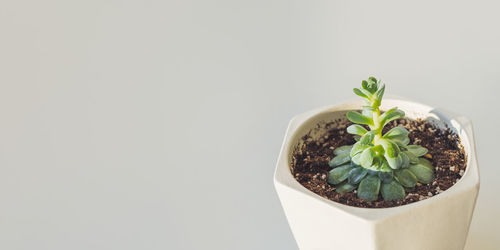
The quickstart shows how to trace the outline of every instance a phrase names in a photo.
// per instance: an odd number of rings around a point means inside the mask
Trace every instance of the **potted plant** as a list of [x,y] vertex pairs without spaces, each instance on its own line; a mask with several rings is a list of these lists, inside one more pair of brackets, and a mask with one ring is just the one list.
[[452,250],[463,249],[479,189],[479,172],[476,160],[472,124],[467,118],[438,110],[429,106],[402,99],[384,99],[385,85],[371,76],[360,88],[355,88],[354,93],[363,98],[364,102],[348,102],[318,109],[295,116],[289,124],[276,168],[274,179],[276,189],[295,238],[300,249],[419,250]]

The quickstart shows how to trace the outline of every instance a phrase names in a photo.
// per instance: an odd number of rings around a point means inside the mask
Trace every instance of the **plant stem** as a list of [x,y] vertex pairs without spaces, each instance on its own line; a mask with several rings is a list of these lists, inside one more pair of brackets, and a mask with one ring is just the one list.
[[374,143],[375,145],[378,144],[378,140],[381,139],[382,135],[382,129],[380,126],[379,118],[380,116],[380,110],[378,107],[374,109],[376,110],[372,112],[374,126],[371,128],[373,130],[375,134],[374,137]]

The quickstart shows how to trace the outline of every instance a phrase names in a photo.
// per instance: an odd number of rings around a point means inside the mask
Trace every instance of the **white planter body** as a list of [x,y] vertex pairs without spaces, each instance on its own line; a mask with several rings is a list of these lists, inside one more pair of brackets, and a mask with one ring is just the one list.
[[473,134],[471,122],[467,118],[439,111],[431,107],[417,103],[398,99],[384,99],[381,109],[385,110],[396,106],[405,111],[407,117],[414,119],[419,118],[427,118],[443,129],[446,125],[458,134],[467,156],[467,168],[463,177],[453,186],[442,193],[430,198],[404,206],[389,208],[363,208],[353,207],[334,202],[314,194],[296,181],[290,172],[290,162],[292,152],[299,142],[301,137],[309,132],[320,122],[344,118],[347,111],[361,109],[362,102],[350,102],[311,111],[294,117],[290,122],[279,157],[274,178],[275,186],[293,234],[300,249],[305,250],[347,249],[352,250],[460,250],[464,247],[479,188],[479,172],[476,159]]

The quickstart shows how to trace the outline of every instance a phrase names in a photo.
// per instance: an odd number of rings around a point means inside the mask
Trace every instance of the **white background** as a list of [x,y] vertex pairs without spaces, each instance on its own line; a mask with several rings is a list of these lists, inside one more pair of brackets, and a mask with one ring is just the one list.
[[353,98],[351,89],[372,74],[387,83],[386,93],[405,97],[466,115],[474,121],[481,174],[481,189],[466,250],[499,250],[500,166],[498,162],[500,69],[500,4],[496,1],[399,1],[332,1],[264,0],[118,1],[102,0],[80,1],[19,1],[0,1],[0,249],[46,250],[87,249],[297,249],[272,185],[274,165],[288,121],[294,114]]

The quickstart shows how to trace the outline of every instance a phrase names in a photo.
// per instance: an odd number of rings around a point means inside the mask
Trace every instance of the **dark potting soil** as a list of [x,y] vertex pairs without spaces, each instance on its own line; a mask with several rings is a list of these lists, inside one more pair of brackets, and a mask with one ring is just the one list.
[[384,208],[404,205],[435,196],[453,186],[461,177],[464,173],[466,168],[466,157],[458,136],[449,129],[445,130],[438,128],[425,120],[411,120],[403,118],[393,121],[384,128],[384,132],[396,126],[404,126],[409,132],[410,144],[419,144],[430,151],[424,156],[433,163],[435,178],[431,184],[418,184],[413,188],[406,188],[406,196],[404,200],[396,201],[384,201],[380,194],[378,200],[371,202],[364,201],[357,197],[356,190],[343,194],[335,193],[335,187],[327,182],[329,172],[332,168],[327,164],[333,157],[333,149],[345,145],[352,145],[355,141],[352,135],[347,133],[345,128],[352,123],[337,121],[329,123],[325,127],[332,127],[316,140],[309,135],[302,137],[304,143],[293,151],[291,171],[296,180],[302,185],[313,192],[327,199],[344,204],[357,207],[376,208]]

